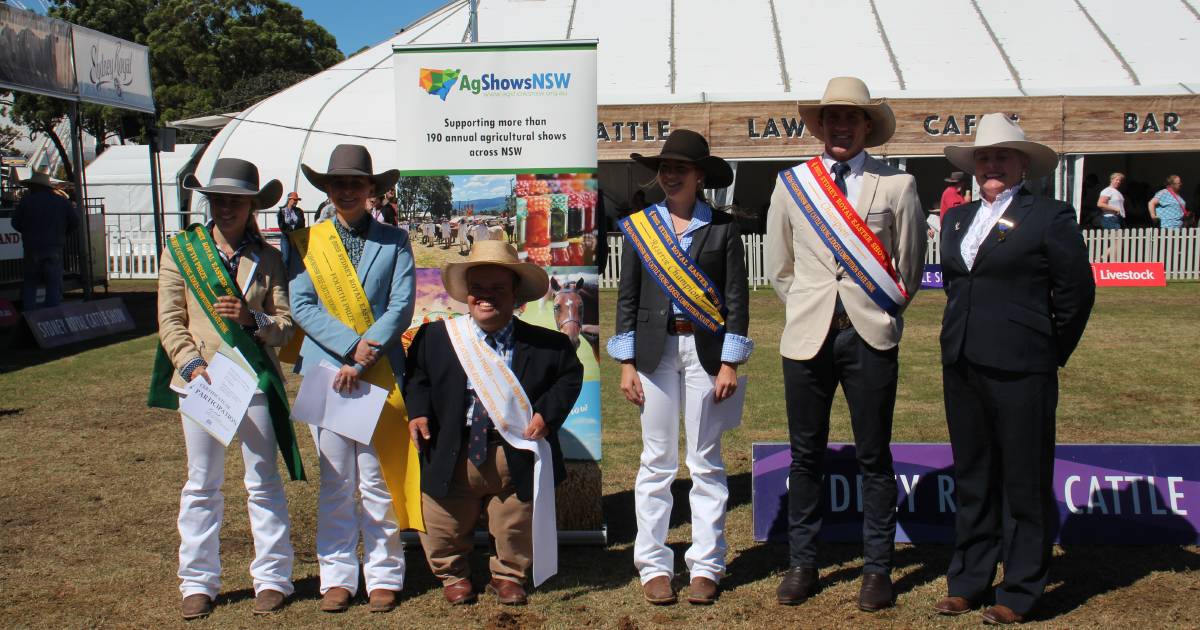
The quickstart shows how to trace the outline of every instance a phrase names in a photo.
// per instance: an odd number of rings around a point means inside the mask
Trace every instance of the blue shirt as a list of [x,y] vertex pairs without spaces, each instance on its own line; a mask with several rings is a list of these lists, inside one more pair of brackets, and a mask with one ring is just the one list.
[[[721,357],[722,362],[737,364],[743,363],[748,359],[754,348],[754,342],[746,337],[726,332],[723,341]],[[711,223],[713,210],[707,203],[697,200],[694,207],[691,221],[682,233],[678,235],[680,246],[685,251],[691,246],[694,234],[699,229]],[[611,357],[619,361],[632,360],[635,355],[635,330],[630,330],[610,337],[606,345],[606,350]],[[666,223],[671,226],[671,219],[668,208],[663,202],[654,206]],[[678,317],[685,317],[682,310],[672,302],[672,313]]]
[[[487,335],[491,334],[496,344],[496,350],[505,361],[506,365],[511,369],[514,344],[513,336],[514,324],[512,320],[503,328],[494,333],[489,333],[480,328],[473,318],[471,319],[472,329],[478,338],[486,344]],[[466,392],[467,405],[466,418],[466,425],[471,426],[474,411],[475,399],[475,393],[468,376],[468,388]]]
[[1163,188],[1153,197],[1157,201],[1156,212],[1162,228],[1178,228],[1182,227],[1182,220],[1184,213],[1184,206],[1182,202],[1182,198],[1175,195],[1168,189]]

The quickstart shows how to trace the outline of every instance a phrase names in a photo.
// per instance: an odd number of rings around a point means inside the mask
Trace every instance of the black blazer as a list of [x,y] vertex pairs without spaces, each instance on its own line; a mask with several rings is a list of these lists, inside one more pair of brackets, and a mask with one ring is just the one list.
[[[453,349],[444,320],[421,325],[409,349],[406,364],[405,401],[410,418],[428,417],[431,441],[420,454],[422,469],[421,487],[423,492],[438,499],[447,495],[466,436],[467,377]],[[566,474],[557,433],[578,398],[582,386],[583,368],[568,337],[560,332],[514,320],[512,368],[533,405],[533,411],[541,414],[550,430],[546,437],[553,454],[553,466],[556,483],[561,482]],[[503,446],[518,498],[523,501],[532,500],[534,456],[531,452],[514,448],[505,442]]]
[[[622,250],[621,275],[619,286],[615,333],[635,331],[635,364],[638,370],[645,373],[653,372],[661,360],[667,336],[667,321],[672,311],[670,299],[645,269],[635,249],[626,238]],[[748,283],[743,247],[738,226],[730,214],[714,209],[712,222],[694,232],[688,253],[721,293],[727,332],[747,337],[749,320]],[[697,328],[694,334],[701,365],[709,375],[716,375],[720,368],[723,337]]]
[[952,365],[962,357],[975,364],[1015,372],[1051,372],[1064,365],[1082,337],[1095,297],[1095,286],[1087,251],[1072,207],[1062,202],[1038,197],[1021,188],[1002,216],[1014,224],[1001,241],[1000,230],[994,227],[981,244],[972,269],[967,269],[959,248],[982,202],[975,201],[949,209],[942,220],[941,243],[943,282],[948,297],[940,340],[943,364]]

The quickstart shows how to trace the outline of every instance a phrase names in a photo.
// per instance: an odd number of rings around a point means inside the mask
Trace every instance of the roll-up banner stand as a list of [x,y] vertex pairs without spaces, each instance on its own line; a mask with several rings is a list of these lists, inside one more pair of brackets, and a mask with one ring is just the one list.
[[482,239],[503,239],[513,243],[520,258],[545,267],[552,280],[547,295],[517,311],[520,319],[566,333],[576,345],[585,370],[583,392],[559,434],[569,475],[557,489],[557,520],[560,544],[605,543],[599,461],[601,457],[597,248],[596,40],[559,41],[407,46],[394,46],[397,127],[397,166],[403,175],[398,186],[401,199],[417,199],[418,215],[406,218],[418,270],[416,312],[406,342],[423,322],[466,315],[466,306],[451,299],[441,286],[439,268],[445,262],[464,261],[471,246]]

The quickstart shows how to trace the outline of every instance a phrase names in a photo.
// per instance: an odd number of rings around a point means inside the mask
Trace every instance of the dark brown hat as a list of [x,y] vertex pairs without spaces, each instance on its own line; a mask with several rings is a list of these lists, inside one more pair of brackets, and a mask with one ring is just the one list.
[[258,168],[252,163],[238,158],[219,158],[214,166],[207,186],[202,185],[193,172],[185,176],[182,183],[184,188],[207,194],[217,194],[253,197],[259,209],[272,206],[282,195],[282,185],[279,180],[272,180],[260,188]]
[[399,170],[393,169],[377,174],[373,172],[372,158],[366,147],[361,145],[342,144],[335,147],[329,158],[327,172],[322,173],[302,163],[301,169],[306,178],[317,188],[328,193],[327,186],[330,178],[340,176],[364,176],[371,180],[378,194],[395,186],[400,176]]
[[726,160],[710,154],[708,142],[700,133],[686,129],[678,129],[670,132],[659,155],[646,156],[633,152],[630,157],[634,160],[656,171],[663,160],[674,160],[691,163],[704,172],[704,188],[717,189],[728,187],[733,181],[733,172]]
[[965,173],[961,171],[954,171],[948,177],[944,179],[944,182],[949,183],[958,183],[962,182],[965,178]]

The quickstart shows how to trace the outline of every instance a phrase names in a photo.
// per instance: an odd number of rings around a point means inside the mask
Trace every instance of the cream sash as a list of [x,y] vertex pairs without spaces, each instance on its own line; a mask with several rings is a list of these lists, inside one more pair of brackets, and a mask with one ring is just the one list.
[[533,551],[533,582],[536,587],[557,573],[558,558],[555,495],[552,452],[546,439],[528,440],[522,436],[532,418],[532,406],[519,381],[502,356],[478,338],[469,315],[445,320],[451,343],[474,391],[479,397],[501,436],[514,448],[534,452],[533,522],[532,527]]

